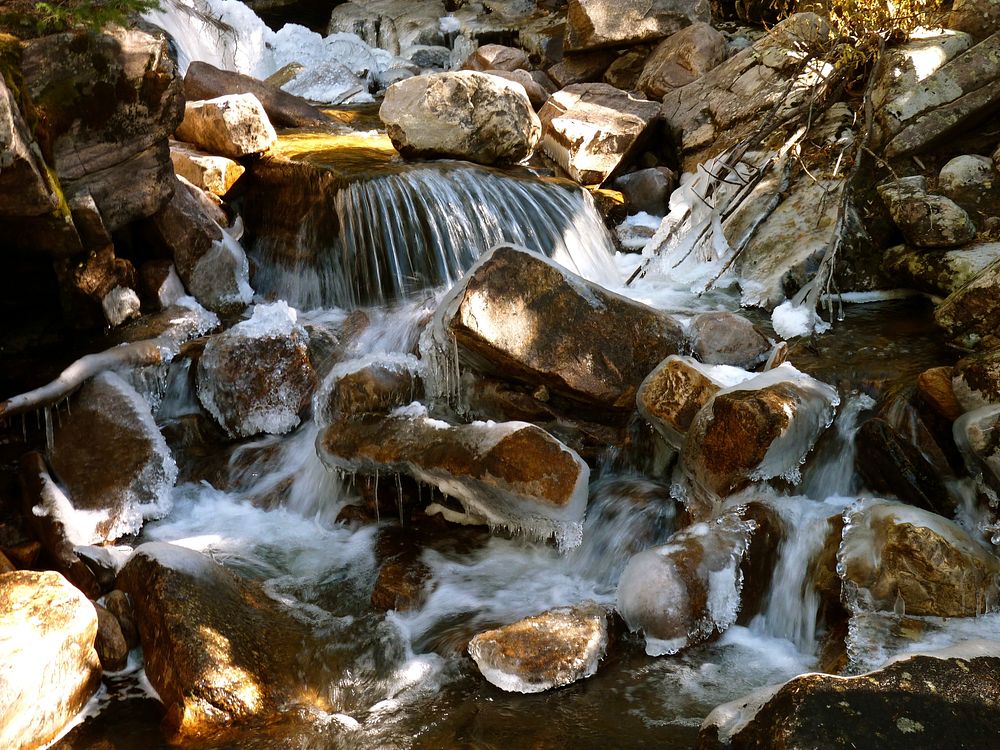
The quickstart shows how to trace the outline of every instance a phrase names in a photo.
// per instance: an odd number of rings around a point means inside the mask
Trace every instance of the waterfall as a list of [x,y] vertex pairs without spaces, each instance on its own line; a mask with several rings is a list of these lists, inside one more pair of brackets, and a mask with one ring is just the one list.
[[621,282],[613,262],[610,236],[588,193],[568,183],[510,176],[461,162],[442,162],[434,166],[421,165],[349,183],[331,196],[328,208],[336,218],[323,224],[338,227],[334,236],[325,236],[307,219],[298,230],[298,250],[291,264],[284,243],[269,240],[265,217],[251,251],[257,263],[256,286],[264,296],[276,296],[301,309],[384,303],[407,298],[424,289],[451,284],[489,248],[505,241],[544,253],[577,274],[611,287]]

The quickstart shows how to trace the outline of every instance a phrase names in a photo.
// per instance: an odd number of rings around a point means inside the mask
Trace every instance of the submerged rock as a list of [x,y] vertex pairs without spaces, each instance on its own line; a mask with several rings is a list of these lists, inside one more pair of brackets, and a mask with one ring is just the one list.
[[664,38],[695,22],[706,22],[711,21],[709,3],[705,0],[697,0],[693,2],[679,2],[675,0],[568,0],[564,49],[571,51],[611,46],[615,47],[646,41],[653,41]]
[[523,160],[533,152],[541,134],[540,124],[523,86],[501,78],[473,71],[462,71],[412,77],[393,84],[386,91],[379,115],[394,146],[404,156],[453,157],[484,164],[515,163]]
[[277,136],[259,99],[253,93],[241,94],[229,94],[212,99],[186,102],[184,118],[176,132],[178,139],[191,143],[208,152],[236,159],[265,152],[277,140]]
[[81,592],[56,572],[15,571],[0,575],[0,677],[0,746],[14,750],[33,750],[49,744],[80,711],[100,685],[101,668],[94,646],[98,623],[94,607]]
[[838,570],[844,582],[844,600],[852,611],[896,611],[908,614],[948,617],[972,617],[994,609],[1000,601],[1000,561],[955,523],[939,515],[907,505],[882,501],[861,501],[845,512],[846,525],[838,558]]
[[202,405],[231,436],[246,437],[262,433],[283,434],[300,424],[299,414],[308,404],[318,381],[308,351],[309,334],[297,322],[297,313],[282,301],[269,305],[257,305],[250,319],[209,340],[198,362],[197,375],[197,394]]
[[468,650],[483,676],[492,684],[508,692],[535,693],[573,683],[596,674],[599,661],[603,658],[608,641],[607,611],[591,601],[576,606],[555,608],[508,625],[476,635],[469,644]]
[[915,748],[976,748],[989,746],[1000,733],[1000,642],[974,641],[943,651],[909,655],[863,675],[840,677],[821,674],[803,674],[781,685],[764,688],[713,710],[702,724],[697,743],[698,750],[767,748],[771,750],[802,750],[809,748],[869,747],[874,742],[886,750],[911,750]]
[[[146,674],[165,706],[167,731],[180,738],[209,734],[230,726],[267,721],[292,702],[310,699],[308,683],[300,674],[310,656],[307,629],[261,591],[201,553],[170,544],[153,542],[139,546],[118,576],[118,586],[133,600],[143,648]],[[311,696],[321,706],[325,702],[317,696]]]

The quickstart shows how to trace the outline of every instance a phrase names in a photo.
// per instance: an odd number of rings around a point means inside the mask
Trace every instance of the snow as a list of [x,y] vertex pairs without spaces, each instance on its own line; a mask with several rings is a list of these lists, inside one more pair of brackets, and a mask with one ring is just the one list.
[[294,332],[308,340],[308,335],[304,329],[298,325],[298,312],[282,300],[268,304],[258,304],[254,306],[251,318],[232,327],[228,333],[231,335],[248,338],[289,338]]
[[775,332],[780,338],[785,339],[817,333],[822,333],[830,329],[830,324],[822,320],[817,311],[806,303],[797,304],[792,300],[786,300],[773,309],[771,319]]

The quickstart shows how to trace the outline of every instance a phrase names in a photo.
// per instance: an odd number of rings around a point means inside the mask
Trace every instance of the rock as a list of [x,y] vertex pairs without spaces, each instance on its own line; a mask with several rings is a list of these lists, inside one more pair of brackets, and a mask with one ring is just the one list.
[[482,674],[490,683],[508,692],[535,693],[573,683],[596,674],[599,661],[603,658],[608,641],[607,612],[594,602],[585,602],[576,606],[555,608],[508,625],[476,635],[469,644],[468,651]]
[[89,380],[72,398],[72,407],[55,428],[50,456],[52,467],[68,495],[69,507],[44,506],[45,513],[62,519],[72,543],[79,545],[104,543],[139,531],[144,519],[161,517],[171,505],[170,493],[177,475],[177,467],[145,401],[127,382],[113,372],[104,372]]
[[616,54],[609,50],[595,50],[568,55],[546,71],[558,87],[563,88],[575,84],[600,81],[606,71],[616,58]]
[[748,369],[765,361],[772,345],[747,318],[737,314],[726,312],[701,313],[692,319],[690,331],[691,343],[694,356],[701,362],[711,365],[727,365]]
[[141,299],[146,308],[155,311],[161,311],[170,307],[187,294],[172,262],[167,260],[145,262],[138,270],[140,282]]
[[667,93],[693,82],[723,62],[727,55],[726,41],[724,36],[707,23],[697,22],[660,42],[648,58],[636,83],[636,87],[651,99],[662,100]]
[[934,466],[923,456],[918,448],[908,441],[884,419],[875,418],[867,421],[859,428],[855,438],[857,447],[855,464],[867,487],[876,492],[894,496],[906,503],[947,517],[953,515],[955,508],[954,502]]
[[75,258],[58,260],[54,264],[54,270],[66,304],[84,326],[119,321],[130,313],[126,299],[122,309],[116,309],[114,295],[108,300],[108,296],[117,287],[128,289],[136,285],[135,269],[129,261],[116,257],[113,244],[109,243]]
[[367,0],[360,2],[353,1],[339,4],[333,8],[327,30],[328,35],[340,32],[356,34],[370,46],[387,50],[395,55],[407,56],[409,48],[415,45],[441,45],[447,41],[439,19],[448,14],[443,0]]
[[912,288],[941,296],[948,296],[962,287],[1000,257],[1000,243],[990,242],[975,242],[957,249],[946,250],[936,249],[916,249],[903,244],[886,250],[883,260],[883,268],[899,286]]
[[195,185],[183,176],[175,173],[176,180],[191,194],[206,216],[218,225],[220,229],[229,227],[233,224],[222,207],[223,200],[213,193]]
[[419,559],[395,557],[384,562],[380,566],[370,599],[370,604],[375,610],[382,611],[393,610],[399,612],[409,611],[420,607],[425,599],[425,586],[431,574],[430,568]]
[[644,632],[646,653],[653,656],[672,654],[723,632],[735,623],[741,606],[741,594],[744,584],[742,565],[757,526],[756,522],[742,519],[746,508],[737,508],[709,522],[695,524],[674,534],[664,545],[648,549],[634,556],[629,562],[619,581],[617,593],[617,609],[631,630]]
[[176,131],[177,138],[186,141],[207,152],[236,159],[265,152],[278,138],[261,103],[253,93],[243,94],[231,94],[207,100],[189,101],[185,104],[185,117]]
[[139,317],[141,313],[141,304],[137,293],[129,287],[116,286],[102,298],[102,309],[108,325],[113,328],[117,327],[128,320]]
[[543,539],[554,535],[559,546],[572,547],[579,544],[587,499],[588,467],[577,454],[539,428],[523,422],[491,423],[478,422],[467,425],[452,425],[428,418],[422,409],[408,407],[389,416],[338,422],[325,429],[317,444],[322,461],[338,471],[369,473],[402,473],[436,487],[461,502],[467,513],[476,519]]
[[844,583],[844,600],[851,611],[895,611],[917,616],[972,617],[996,609],[1000,596],[997,587],[1000,580],[1000,561],[955,523],[933,513],[910,506],[890,502],[865,500],[857,503],[845,512],[846,525],[838,560],[838,568]]
[[641,148],[659,109],[656,103],[634,97],[630,94],[603,83],[573,84],[551,96],[539,113],[542,126],[542,150],[580,184],[600,184],[637,150]]
[[112,590],[117,573],[120,568],[120,564],[109,548],[95,545],[84,545],[73,548],[75,553],[92,572],[102,594]]
[[[801,71],[802,50],[816,49],[828,43],[829,27],[819,16],[811,13],[797,13],[782,21],[750,47],[737,53],[691,83],[664,95],[662,114],[673,134],[682,171],[695,171],[698,165],[739,142],[756,130],[764,119],[771,116],[778,102],[784,99],[783,105],[775,112],[777,125],[818,88],[823,90],[823,82],[810,73]],[[796,76],[800,82],[786,99],[789,80]]]
[[966,211],[978,229],[985,229],[988,218],[1000,215],[1000,181],[993,167],[993,162],[990,157],[975,155],[962,155],[949,160],[940,171],[937,184],[938,192],[953,201]]
[[[546,387],[551,393],[603,410],[632,410],[637,386],[658,362],[679,350],[684,338],[676,322],[665,314],[612,293],[569,272],[548,259],[509,245],[499,245],[486,254],[449,293],[435,313],[431,342],[441,356],[450,358],[457,343],[460,359],[481,371]],[[426,357],[433,354],[422,345]]]
[[597,47],[620,46],[661,39],[670,35],[695,22],[707,22],[711,21],[709,3],[703,0],[692,3],[683,3],[671,0],[568,0],[564,49],[568,51],[588,49]]
[[522,85],[533,107],[538,110],[556,89],[555,85],[544,72],[538,71],[531,72],[519,69],[514,71],[488,70],[484,72]]
[[18,570],[12,561],[0,550],[0,575]]
[[990,264],[962,287],[954,292],[935,309],[934,316],[938,325],[951,335],[971,337],[974,342],[984,336],[995,335],[1000,328],[1000,258]]
[[465,61],[462,65],[462,69],[484,72],[488,72],[496,70],[513,71],[520,69],[529,70],[530,66],[528,54],[520,49],[497,44],[487,44],[476,49]]
[[0,216],[11,217],[36,216],[52,212],[58,206],[58,198],[53,191],[40,150],[22,115],[15,99],[0,76]]
[[520,162],[532,153],[541,134],[540,124],[523,87],[513,82],[472,71],[417,76],[395,83],[387,89],[379,114],[396,149],[405,156],[431,156],[461,158],[484,164]]
[[970,475],[976,480],[979,489],[983,489],[989,500],[994,502],[1000,494],[1000,405],[989,405],[963,415],[956,420],[953,426],[954,439]]
[[236,162],[225,157],[200,152],[179,143],[173,143],[170,148],[171,160],[174,166],[175,173],[183,177],[195,186],[219,196],[224,196],[244,172],[245,168]]
[[353,420],[372,415],[387,414],[394,409],[420,399],[423,395],[423,386],[419,375],[420,363],[416,358],[409,357],[404,360],[389,360],[370,362],[366,360],[338,365],[321,413],[321,424],[328,424],[345,420]]
[[659,364],[641,383],[637,392],[636,405],[639,413],[673,448],[680,450],[683,446],[687,432],[696,414],[724,385],[712,377],[710,370],[693,358],[671,355]]
[[960,416],[965,410],[956,398],[952,383],[954,368],[945,366],[941,367],[931,368],[921,373],[917,378],[917,387],[920,398],[938,415],[951,423]]
[[908,655],[870,673],[844,677],[813,673],[797,676],[782,685],[767,687],[714,709],[700,727],[697,750],[768,748],[774,750],[870,746],[875,737],[880,750],[944,747],[967,748],[987,747],[1000,730],[1000,721],[994,708],[1000,704],[1000,644],[987,641],[973,641],[943,651]]
[[614,182],[615,188],[621,191],[625,198],[630,213],[645,212],[654,216],[662,216],[667,213],[669,198],[676,184],[676,175],[664,166],[639,170],[619,177]]
[[308,334],[297,322],[297,313],[282,301],[269,305],[257,305],[250,319],[209,340],[198,362],[196,379],[199,402],[232,437],[246,437],[258,434],[283,434],[300,424],[299,414],[308,404],[318,381],[308,354]]
[[452,52],[449,48],[442,46],[436,46],[414,45],[408,52],[408,59],[415,65],[422,69],[436,69],[440,70],[449,68],[450,66]]
[[909,244],[918,247],[953,247],[965,244],[975,238],[976,229],[966,212],[952,200],[947,197],[926,193],[924,179],[911,177],[879,185],[878,191],[886,205],[894,222],[900,229]]
[[603,82],[622,90],[630,91],[635,89],[638,78],[649,55],[649,47],[641,46],[630,49],[622,54],[609,65],[603,76]]
[[1000,404],[1000,349],[993,349],[988,351],[970,355],[962,359],[955,365],[951,382],[953,394],[963,412],[975,410],[990,404]]
[[947,19],[946,28],[966,33],[977,41],[985,39],[1000,29],[1000,5],[993,0],[956,0],[951,7],[951,12]]
[[108,672],[116,672],[125,668],[129,650],[118,621],[115,616],[102,606],[95,605],[98,623],[96,639],[94,646],[103,669]]
[[271,124],[277,127],[305,127],[329,123],[329,119],[304,99],[281,90],[279,83],[271,84],[234,71],[222,70],[202,61],[193,61],[188,67],[183,84],[186,101],[208,100],[235,94],[251,94],[259,100]]
[[234,725],[266,721],[288,705],[304,699],[326,704],[318,694],[309,699],[309,683],[298,671],[307,666],[312,655],[307,630],[258,587],[244,581],[203,554],[167,543],[151,542],[137,548],[119,575],[118,586],[133,600],[142,642],[146,674],[166,708],[165,726],[174,738],[203,735]]
[[104,600],[106,610],[114,616],[128,648],[132,648],[139,644],[138,630],[136,626],[132,604],[127,594],[119,589],[114,589],[106,594]]
[[101,33],[68,32],[40,37],[25,43],[21,65],[25,85],[51,145],[51,161],[67,199],[81,193],[90,193],[108,230],[114,231],[139,218],[151,216],[170,198],[172,170],[167,149],[167,139],[181,120],[184,95],[166,34],[151,35],[139,30],[109,26]]
[[249,263],[239,243],[223,231],[191,193],[182,185],[175,182],[176,188],[170,202],[148,222],[146,229],[152,241],[162,247],[173,259],[178,275],[188,290],[202,305],[215,312],[230,313],[241,311],[252,300],[253,292],[249,285]]
[[0,641],[4,668],[0,675],[0,746],[14,750],[31,750],[44,747],[58,736],[66,725],[76,717],[100,685],[101,669],[94,647],[98,624],[94,608],[84,595],[56,572],[17,571],[0,575]]
[[711,516],[712,500],[726,497],[756,481],[779,478],[798,482],[799,466],[824,430],[832,422],[839,399],[834,388],[797,371],[787,363],[717,393],[694,417],[681,453],[681,467],[696,491],[688,500],[688,510],[697,521]]

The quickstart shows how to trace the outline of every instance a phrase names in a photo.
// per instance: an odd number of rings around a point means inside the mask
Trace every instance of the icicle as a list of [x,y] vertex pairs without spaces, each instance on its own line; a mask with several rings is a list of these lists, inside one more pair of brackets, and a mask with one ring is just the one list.
[[51,407],[47,406],[43,408],[45,429],[46,445],[47,455],[51,456],[54,450],[54,433],[53,428]]

